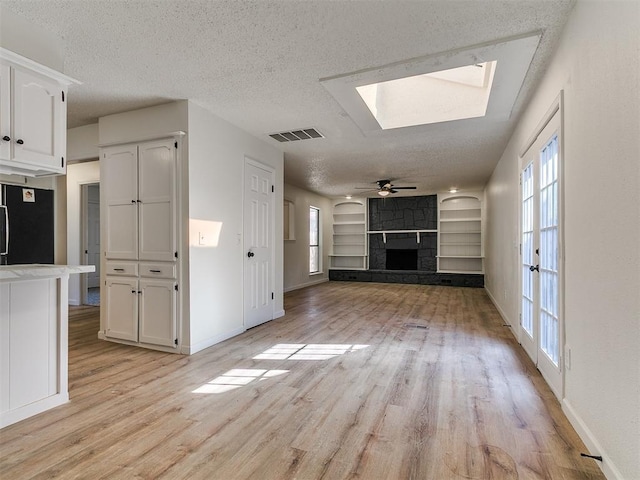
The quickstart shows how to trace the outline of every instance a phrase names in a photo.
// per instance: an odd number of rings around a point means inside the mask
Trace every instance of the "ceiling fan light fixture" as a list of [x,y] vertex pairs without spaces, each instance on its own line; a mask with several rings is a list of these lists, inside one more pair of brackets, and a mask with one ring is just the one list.
[[389,195],[391,192],[388,190],[380,190],[377,192],[379,196],[385,197]]

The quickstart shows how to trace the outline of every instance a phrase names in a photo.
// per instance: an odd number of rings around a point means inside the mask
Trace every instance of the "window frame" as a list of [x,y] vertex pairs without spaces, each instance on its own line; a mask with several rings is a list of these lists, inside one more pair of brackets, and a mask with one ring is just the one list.
[[[309,208],[309,274],[311,275],[323,273],[322,272],[321,235],[320,208],[310,205]],[[314,234],[312,231],[312,216],[315,212],[317,219],[317,229]],[[317,270],[312,270],[312,263],[314,248],[316,253],[315,254]],[[316,243],[313,243],[314,237],[315,236]]]

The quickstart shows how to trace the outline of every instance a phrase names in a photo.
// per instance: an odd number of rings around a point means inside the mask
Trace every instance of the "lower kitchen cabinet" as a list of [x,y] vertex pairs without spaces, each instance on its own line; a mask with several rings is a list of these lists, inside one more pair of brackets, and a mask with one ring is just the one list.
[[106,322],[105,337],[113,339],[125,340],[142,344],[155,345],[175,348],[177,344],[177,293],[175,280],[169,279],[145,279],[141,278],[106,276]]

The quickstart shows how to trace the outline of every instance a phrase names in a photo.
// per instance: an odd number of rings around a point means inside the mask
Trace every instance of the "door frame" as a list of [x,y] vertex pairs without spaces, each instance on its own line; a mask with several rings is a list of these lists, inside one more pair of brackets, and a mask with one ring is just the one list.
[[[518,279],[518,325],[517,334],[518,342],[522,345],[524,339],[527,334],[522,327],[522,291],[523,287],[522,272],[522,190],[521,173],[526,166],[527,157],[525,156],[543,131],[557,115],[558,125],[557,130],[559,161],[558,166],[558,311],[559,318],[558,339],[558,365],[560,376],[560,386],[556,384],[545,376],[543,371],[539,370],[556,397],[561,401],[564,397],[566,368],[565,343],[566,339],[564,297],[565,299],[565,277],[564,222],[565,215],[564,182],[565,159],[564,150],[564,110],[563,105],[564,93],[562,89],[536,127],[533,133],[523,145],[518,156],[518,175],[519,179],[518,198],[518,243],[520,247],[517,253]],[[535,212],[540,209],[536,205]],[[533,360],[537,367],[537,361]]]
[[[79,257],[81,260],[81,265],[88,265],[88,254],[84,252],[88,251],[88,233],[89,225],[88,212],[89,210],[88,205],[89,201],[88,188],[93,185],[100,186],[100,181],[88,181],[79,184],[80,190],[80,240],[79,244],[80,248]],[[80,274],[80,299],[81,305],[86,305],[88,300],[88,281],[87,274]],[[102,241],[101,233],[100,231],[99,236],[100,241]]]
[[[245,230],[245,212],[247,196],[246,187],[246,182],[247,164],[270,173],[272,183],[275,187],[276,172],[275,168],[245,154],[244,158],[242,178],[242,186],[241,191],[243,192],[242,201],[242,261],[243,283],[243,327],[247,330],[246,313],[246,302],[245,293],[247,288],[245,246],[245,240],[247,233]],[[272,198],[270,215],[272,223],[272,227],[270,233],[270,246],[271,244],[270,255],[271,269],[269,279],[272,291],[275,292],[275,247],[276,229],[275,218],[276,206],[275,197]],[[273,320],[275,316],[275,299],[271,298],[271,316],[270,320]]]

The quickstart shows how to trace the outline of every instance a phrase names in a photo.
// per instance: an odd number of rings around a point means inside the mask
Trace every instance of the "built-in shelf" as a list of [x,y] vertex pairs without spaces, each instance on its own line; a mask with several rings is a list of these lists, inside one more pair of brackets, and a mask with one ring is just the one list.
[[478,192],[468,193],[444,194],[438,195],[438,251],[437,260],[439,273],[465,273],[482,274],[484,270],[483,261],[482,226],[482,204],[483,194]]
[[357,269],[366,270],[368,265],[367,220],[367,207],[366,200],[361,199],[335,200],[333,207],[333,244],[332,251],[329,255],[330,261],[330,268],[341,269]]

